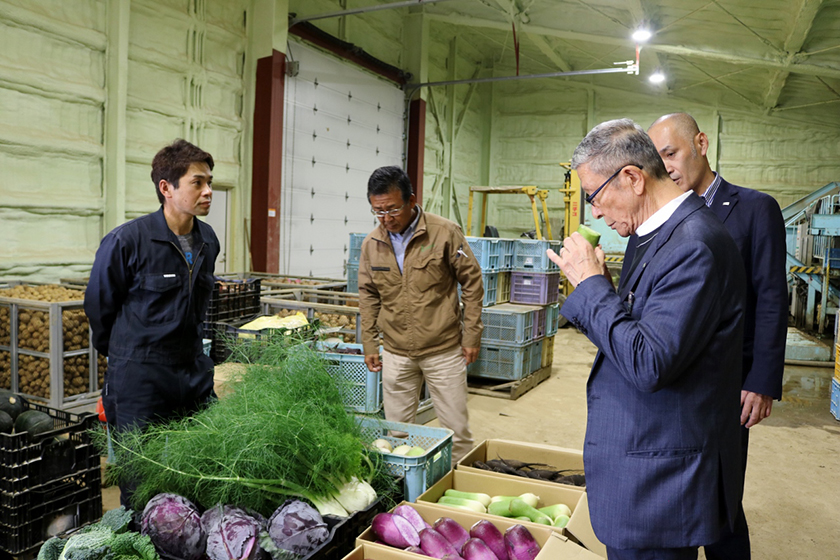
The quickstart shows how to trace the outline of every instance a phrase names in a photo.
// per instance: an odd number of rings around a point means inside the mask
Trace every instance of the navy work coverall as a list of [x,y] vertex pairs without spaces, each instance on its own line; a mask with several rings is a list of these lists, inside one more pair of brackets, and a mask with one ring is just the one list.
[[191,413],[213,396],[213,362],[202,351],[203,324],[214,284],[214,264],[220,249],[218,239],[209,225],[194,218],[194,263],[192,271],[174,233],[168,228],[162,209],[141,217],[115,228],[104,237],[97,252],[85,296],[84,308],[91,326],[94,347],[109,359],[103,394],[103,404],[108,422],[118,431],[131,426],[145,426],[149,421],[170,419],[177,415]]

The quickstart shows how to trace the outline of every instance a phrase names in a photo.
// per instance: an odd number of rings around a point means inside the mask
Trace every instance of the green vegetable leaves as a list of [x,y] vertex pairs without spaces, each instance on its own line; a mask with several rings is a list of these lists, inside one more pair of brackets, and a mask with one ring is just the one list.
[[161,425],[151,425],[144,432],[130,431],[115,436],[116,481],[139,481],[132,504],[139,508],[155,495],[162,492],[177,493],[206,508],[219,503],[252,508],[267,516],[288,497],[326,500],[336,495],[345,482],[353,479],[370,480],[377,467],[375,453],[366,450],[354,417],[345,410],[339,380],[329,375],[321,358],[305,345],[286,337],[269,341],[260,340],[262,351],[251,358],[269,363],[253,363],[229,383],[234,391],[191,417]]

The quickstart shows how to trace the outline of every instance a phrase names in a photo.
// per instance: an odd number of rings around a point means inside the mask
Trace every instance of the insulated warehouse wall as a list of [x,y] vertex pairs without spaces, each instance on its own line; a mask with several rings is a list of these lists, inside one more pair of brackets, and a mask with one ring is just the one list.
[[[782,207],[826,184],[840,179],[840,131],[831,126],[729,110],[657,95],[641,95],[559,79],[493,83],[492,142],[489,174],[494,185],[513,184],[527,182],[553,189],[562,185],[563,172],[554,162],[569,161],[575,147],[592,126],[609,119],[630,117],[646,129],[658,117],[669,112],[686,111],[694,116],[710,140],[709,161],[730,182],[765,192],[775,197]],[[508,201],[511,195],[505,195],[505,201],[490,200],[490,223],[495,223],[503,235],[511,235],[531,222],[524,209]],[[549,203],[553,223],[562,211],[563,203],[559,195],[552,193]],[[611,240],[608,235],[601,241],[622,243],[617,236]],[[511,75],[514,69],[498,70],[499,75]],[[640,79],[628,75],[627,80]]]
[[[160,148],[177,138],[185,138],[212,154],[215,163],[213,185],[215,191],[226,191],[227,196],[216,196],[209,218],[223,246],[232,251],[236,245],[226,242],[233,236],[229,228],[241,232],[244,191],[250,188],[250,163],[245,161],[246,143],[250,142],[246,96],[247,0],[195,0],[176,2],[169,0],[131,0],[129,35],[126,116],[126,167],[125,206],[126,218],[132,218],[155,210],[160,206],[150,176],[152,158]],[[216,270],[224,268],[227,255],[221,254]]]
[[251,0],[0,0],[0,239],[4,240],[0,261],[0,278],[48,281],[87,274],[102,236],[115,226],[159,207],[149,174],[154,153],[175,138],[184,137],[212,153],[216,162],[214,187],[228,190],[229,213],[237,212],[250,171],[243,163],[246,138],[246,14]]
[[0,5],[0,248],[0,278],[42,278],[72,275],[88,269],[99,241],[101,228],[104,145],[103,132],[105,89],[106,10],[104,2],[93,0],[1,0]]
[[[423,200],[425,209],[457,222],[466,230],[469,190],[470,185],[484,185],[487,181],[486,170],[490,144],[485,142],[490,113],[490,88],[477,84],[458,85],[426,88],[423,93],[427,102]],[[489,76],[492,71],[481,67],[482,54],[474,49],[468,42],[458,39],[455,27],[436,24],[430,31],[428,82],[458,80]]]

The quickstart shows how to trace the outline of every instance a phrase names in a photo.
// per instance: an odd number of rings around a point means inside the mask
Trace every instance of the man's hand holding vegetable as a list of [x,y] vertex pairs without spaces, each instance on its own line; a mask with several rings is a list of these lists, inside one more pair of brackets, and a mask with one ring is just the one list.
[[574,232],[571,236],[564,239],[563,247],[558,254],[549,249],[546,254],[554,263],[558,265],[571,284],[576,287],[582,281],[592,276],[603,275],[612,282],[611,276],[607,268],[605,254],[600,245],[594,247],[579,232]]

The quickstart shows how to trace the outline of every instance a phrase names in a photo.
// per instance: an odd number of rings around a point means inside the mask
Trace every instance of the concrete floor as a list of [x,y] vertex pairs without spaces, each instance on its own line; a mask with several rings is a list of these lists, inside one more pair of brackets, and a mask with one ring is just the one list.
[[[757,560],[820,560],[840,558],[840,423],[829,413],[829,394],[833,368],[789,367],[785,371],[784,400],[774,403],[772,415],[753,429],[745,490],[744,505],[752,537],[753,558]],[[505,439],[548,444],[577,449],[583,446],[586,414],[585,383],[597,350],[588,339],[572,328],[566,326],[555,337],[554,364],[550,378],[515,401],[476,395],[469,396],[469,408],[474,439],[479,442],[485,439]],[[105,510],[118,507],[118,490],[109,488],[102,491]]]

